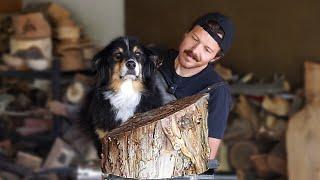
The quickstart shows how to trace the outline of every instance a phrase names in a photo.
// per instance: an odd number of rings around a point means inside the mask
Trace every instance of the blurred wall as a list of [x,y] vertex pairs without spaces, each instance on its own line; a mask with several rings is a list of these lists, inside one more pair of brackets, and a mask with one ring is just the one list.
[[124,34],[124,0],[24,0],[23,2],[25,6],[29,3],[48,2],[53,2],[57,3],[61,5],[70,11],[72,16],[76,22],[83,26],[85,31],[96,43],[100,45],[104,45],[108,43],[116,37]]
[[314,0],[303,1],[293,0],[284,0],[280,1],[276,0],[263,1],[249,0],[234,1],[192,0],[163,0],[159,1],[141,0],[127,1],[125,3],[125,11],[126,31],[128,34],[137,36],[145,42],[150,43],[159,43],[173,48],[177,47],[184,33],[194,19],[199,16],[207,12],[218,11],[230,16],[236,27],[236,32],[233,47],[227,55],[221,62],[239,74],[252,72],[259,77],[271,77],[275,73],[284,73],[294,87],[303,86],[303,62],[306,60],[320,60],[320,47],[318,43],[320,42],[320,13],[319,9],[320,5],[320,0]]

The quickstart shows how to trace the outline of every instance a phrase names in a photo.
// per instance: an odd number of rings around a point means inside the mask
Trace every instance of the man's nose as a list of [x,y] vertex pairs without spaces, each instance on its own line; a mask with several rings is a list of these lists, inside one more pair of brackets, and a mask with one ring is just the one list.
[[197,54],[198,51],[200,46],[200,43],[196,43],[196,45],[195,43],[191,49],[194,54]]

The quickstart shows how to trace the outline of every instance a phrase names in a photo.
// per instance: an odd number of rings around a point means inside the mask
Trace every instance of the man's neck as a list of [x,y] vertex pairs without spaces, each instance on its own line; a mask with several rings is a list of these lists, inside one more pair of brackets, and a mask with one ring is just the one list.
[[177,58],[178,58],[178,56],[175,60],[175,61],[174,65],[175,71],[179,76],[184,77],[190,77],[196,74],[197,74],[203,70],[206,66],[202,67],[198,67],[190,69],[185,68],[181,66]]

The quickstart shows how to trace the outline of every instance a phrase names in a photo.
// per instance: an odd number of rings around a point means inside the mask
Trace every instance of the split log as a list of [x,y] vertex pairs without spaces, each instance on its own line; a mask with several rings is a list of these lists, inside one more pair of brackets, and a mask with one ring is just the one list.
[[31,155],[31,154],[19,151],[17,155],[16,162],[15,160],[16,164],[26,167],[34,171],[40,169],[42,161],[42,158],[38,157],[39,156]]
[[242,94],[239,98],[239,102],[236,107],[236,112],[239,114],[240,118],[245,120],[249,121],[254,132],[257,132],[259,128],[260,124],[260,121],[258,117],[257,113],[249,103],[245,96],[242,96]]
[[296,114],[289,120],[288,129],[286,134],[288,161],[288,171],[290,180],[298,180],[305,179],[320,180],[320,175],[319,171],[320,167],[320,157],[318,152],[320,152],[320,130],[319,132],[320,123],[319,119],[320,115],[320,101],[315,101],[309,104],[303,109]]
[[261,177],[267,177],[269,175],[270,171],[270,167],[269,167],[267,159],[268,159],[268,154],[259,154],[257,155],[252,155],[250,158],[251,162],[252,161],[254,169],[256,170],[258,176]]
[[80,49],[81,47],[79,43],[79,42],[69,40],[65,39],[60,41],[56,44],[56,49],[55,49],[58,54],[62,54],[64,51],[72,49]]
[[248,170],[252,168],[253,167],[252,163],[250,159],[251,156],[254,155],[258,154],[258,149],[257,145],[252,142],[248,141],[241,141],[236,143],[231,147],[230,154],[230,160],[231,164],[235,169],[240,170]]
[[227,142],[232,141],[246,140],[252,138],[254,135],[253,128],[252,130],[251,124],[249,121],[241,119],[234,119],[232,123],[228,127],[223,138],[223,140]]
[[307,61],[304,63],[305,69],[305,95],[308,103],[309,103],[315,100],[320,100],[320,84],[319,86],[320,78],[320,64],[319,62]]
[[257,179],[254,173],[255,172],[253,172],[249,170],[242,170],[240,169],[236,171],[237,176],[237,180],[255,180]]
[[208,95],[195,95],[181,99],[161,107],[133,117],[120,127],[108,133],[103,140],[102,169],[104,173],[131,178],[168,178],[178,176],[196,174],[200,174],[208,169],[209,148],[208,143],[207,114],[207,103]]
[[62,52],[61,63],[61,69],[64,71],[80,70],[85,69],[85,65],[83,61],[82,55],[80,49],[69,49],[71,50],[64,51]]
[[249,73],[247,74],[240,79],[240,82],[243,83],[248,83],[253,77],[253,73]]
[[29,39],[28,40],[24,39],[18,39],[14,37],[11,37],[10,42],[10,54],[14,54],[19,51],[24,50],[26,50],[30,48],[35,47],[39,49],[45,58],[51,60],[52,58],[52,42],[51,37],[47,38]]
[[10,69],[20,71],[24,71],[28,69],[27,65],[26,64],[26,60],[23,59],[17,56],[12,55],[8,54],[4,54],[2,57],[3,61],[7,66]]
[[64,19],[70,18],[70,12],[61,6],[55,3],[51,3],[48,5],[47,12],[48,14],[51,19],[56,23],[58,23]]
[[80,82],[72,82],[68,87],[66,93],[66,97],[68,101],[74,104],[80,104],[84,97],[85,97],[86,93],[86,89],[84,85]]
[[247,84],[239,83],[230,85],[231,89],[231,93],[234,94],[250,95],[257,96],[263,96],[267,94],[276,94],[284,92],[287,92],[290,88],[290,86],[288,82],[283,80],[278,80],[278,81],[268,84]]
[[262,103],[262,107],[269,112],[270,112],[279,116],[287,116],[289,112],[290,108],[290,103],[286,100],[280,97],[281,96],[276,96],[272,98],[268,96],[265,96]]
[[78,27],[74,21],[70,19],[64,19],[63,21],[59,22],[57,29],[56,27],[57,38],[60,40],[66,40],[66,39],[70,41],[77,42],[79,41],[80,37],[80,27]]
[[45,18],[44,17],[42,13],[38,12],[36,13],[32,13],[14,16],[12,21],[15,34],[15,37],[20,39],[45,38],[50,38],[51,36],[51,28],[49,24]]
[[44,163],[43,168],[53,168],[64,167],[69,166],[72,161],[75,157],[76,154],[72,148],[62,140],[59,138],[57,138],[53,146],[50,151],[49,155],[48,155],[46,160]]
[[215,67],[215,70],[223,79],[227,81],[227,80],[231,80],[232,78],[232,73],[231,69],[226,68],[224,67],[220,64],[215,64],[214,69]]
[[287,162],[285,145],[285,141],[283,138],[272,150],[269,154],[267,160],[270,168],[272,172],[279,174],[283,176],[287,176]]

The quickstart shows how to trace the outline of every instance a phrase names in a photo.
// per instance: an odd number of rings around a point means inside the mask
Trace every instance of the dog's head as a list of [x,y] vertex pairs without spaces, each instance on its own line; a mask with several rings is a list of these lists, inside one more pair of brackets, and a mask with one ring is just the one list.
[[117,90],[121,83],[127,80],[131,80],[137,84],[143,85],[144,81],[149,81],[152,77],[156,69],[155,63],[157,56],[148,49],[143,46],[136,38],[130,37],[119,37],[113,41],[107,46],[102,50],[95,55],[93,59],[92,64],[93,69],[97,72],[98,78],[97,86],[107,86],[112,89]]

